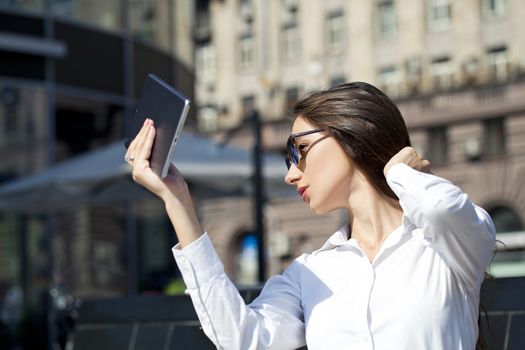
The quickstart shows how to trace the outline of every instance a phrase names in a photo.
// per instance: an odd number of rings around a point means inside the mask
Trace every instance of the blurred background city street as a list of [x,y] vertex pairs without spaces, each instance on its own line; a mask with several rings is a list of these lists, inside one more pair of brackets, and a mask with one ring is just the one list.
[[[492,215],[500,244],[488,272],[498,279],[525,280],[525,0],[0,0],[0,349],[64,349],[75,326],[76,312],[83,301],[112,298],[181,295],[186,290],[170,251],[176,240],[162,203],[133,182],[124,158],[127,124],[148,73],[155,73],[191,98],[192,105],[174,161],[188,181],[201,222],[209,234],[232,280],[247,291],[260,287],[266,278],[283,270],[296,256],[317,249],[347,220],[344,210],[321,216],[313,214],[292,189],[284,185],[286,140],[291,130],[290,111],[297,99],[309,92],[351,81],[367,81],[379,87],[397,103],[405,119],[415,148],[431,161],[434,173],[451,180]],[[261,173],[256,172],[256,155],[260,156]],[[501,341],[501,350],[513,342]]]

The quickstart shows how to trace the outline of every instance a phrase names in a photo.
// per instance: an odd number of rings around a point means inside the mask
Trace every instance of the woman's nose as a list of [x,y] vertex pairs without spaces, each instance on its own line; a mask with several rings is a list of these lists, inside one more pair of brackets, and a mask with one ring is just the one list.
[[300,179],[301,173],[300,171],[295,164],[292,163],[284,179],[287,184],[290,185],[294,185],[294,183]]

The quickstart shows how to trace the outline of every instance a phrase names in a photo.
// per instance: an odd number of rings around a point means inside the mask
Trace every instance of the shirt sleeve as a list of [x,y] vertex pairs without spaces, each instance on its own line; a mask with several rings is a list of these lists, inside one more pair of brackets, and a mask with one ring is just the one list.
[[250,305],[246,305],[235,286],[227,276],[206,232],[205,232],[201,237],[182,249],[177,245],[172,250],[176,261],[180,269],[201,324],[205,333],[218,349],[295,349],[305,345],[305,339],[303,313],[300,298],[300,271],[303,265],[299,258],[295,261],[280,275],[275,276],[269,279],[258,297]]
[[405,164],[396,164],[388,171],[387,180],[390,186],[399,198],[402,209],[409,220],[418,228],[422,229],[423,235],[423,242],[441,255],[444,260],[467,287],[478,288],[483,280],[485,269],[490,262],[495,243],[495,230],[492,220],[486,211],[472,203],[466,194],[450,182],[437,176],[417,171]]

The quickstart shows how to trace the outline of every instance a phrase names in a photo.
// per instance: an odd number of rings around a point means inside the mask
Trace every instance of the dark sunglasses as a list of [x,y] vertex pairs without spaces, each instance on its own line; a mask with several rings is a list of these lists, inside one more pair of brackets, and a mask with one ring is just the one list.
[[295,143],[295,139],[299,137],[319,132],[326,130],[324,129],[314,129],[308,131],[297,133],[290,135],[287,141],[287,155],[285,161],[288,170],[293,162],[298,167],[301,159],[300,153]]

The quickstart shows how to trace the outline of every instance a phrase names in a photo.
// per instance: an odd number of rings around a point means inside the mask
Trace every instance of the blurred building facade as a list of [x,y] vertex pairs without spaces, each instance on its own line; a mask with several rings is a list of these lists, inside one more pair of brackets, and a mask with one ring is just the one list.
[[[194,4],[193,0],[107,1],[67,0],[0,0],[0,158],[0,183],[40,171],[69,158],[119,140],[126,136],[124,119],[131,114],[147,73],[155,73],[193,98],[194,86],[192,29]],[[39,344],[38,348],[45,348],[46,303],[43,299],[53,283],[59,285],[76,297],[123,295],[146,290],[161,290],[158,280],[166,281],[177,273],[169,252],[172,244],[169,225],[162,206],[157,202],[143,202],[132,207],[121,203],[78,208],[48,213],[0,213],[0,326],[7,325],[13,334],[20,334],[23,341]],[[194,115],[188,118],[188,129],[194,124]],[[24,338],[24,332],[34,333]],[[18,329],[22,321],[25,329]]]
[[[196,99],[197,115],[187,123],[220,140],[244,122],[244,118],[256,108],[262,115],[264,149],[284,153],[284,145],[292,126],[287,113],[298,98],[309,91],[357,80],[368,81],[381,88],[394,99],[404,114],[415,147],[433,162],[434,171],[459,185],[492,214],[506,250],[496,255],[494,271],[497,275],[525,275],[524,239],[525,197],[523,182],[525,156],[525,45],[523,41],[525,6],[520,0],[466,0],[459,2],[444,0],[348,0],[197,0],[103,1],[62,0],[0,1],[0,156],[0,182],[35,172],[58,162],[121,138],[124,134],[123,117],[132,110],[146,74],[153,71]],[[38,300],[31,292],[47,286],[51,273],[78,297],[126,294],[134,284],[141,290],[160,290],[167,277],[173,275],[168,223],[159,202],[147,202],[134,207],[116,206],[73,208],[50,220],[50,216],[0,214],[0,297],[4,297],[11,287],[22,286],[25,300]],[[347,218],[343,211],[316,217],[297,197],[271,197],[265,209],[269,275],[280,271],[296,255],[317,249]],[[238,283],[255,283],[253,202],[248,196],[201,201],[198,212],[230,274]],[[129,237],[124,234],[132,225],[138,233],[139,261],[128,262]],[[241,127],[230,142],[249,148],[253,143],[250,127]],[[130,281],[129,268],[139,268],[138,281]],[[195,65],[195,87],[192,72]]]
[[[363,1],[323,0],[197,0],[195,40],[196,50],[196,98],[199,104],[198,119],[200,130],[219,136],[243,123],[243,118],[254,108],[260,111],[264,120],[263,133],[265,150],[284,151],[284,144],[292,126],[287,113],[298,97],[312,90],[325,88],[348,81],[368,81],[379,87],[395,100],[404,116],[415,148],[431,161],[435,173],[449,179],[464,189],[474,201],[488,210],[494,218],[500,239],[507,247],[496,255],[491,271],[498,276],[525,275],[525,188],[525,45],[523,34],[525,30],[525,3],[520,0],[385,0]],[[344,212],[316,218],[300,200],[285,197],[271,200],[266,211],[270,272],[277,272],[289,258],[319,247],[329,234],[342,225],[345,219]],[[203,218],[231,275],[235,276],[238,270],[232,249],[239,251],[239,243],[252,227],[250,202],[233,199],[210,202],[203,207]],[[247,126],[231,142],[248,147],[254,142]]]

